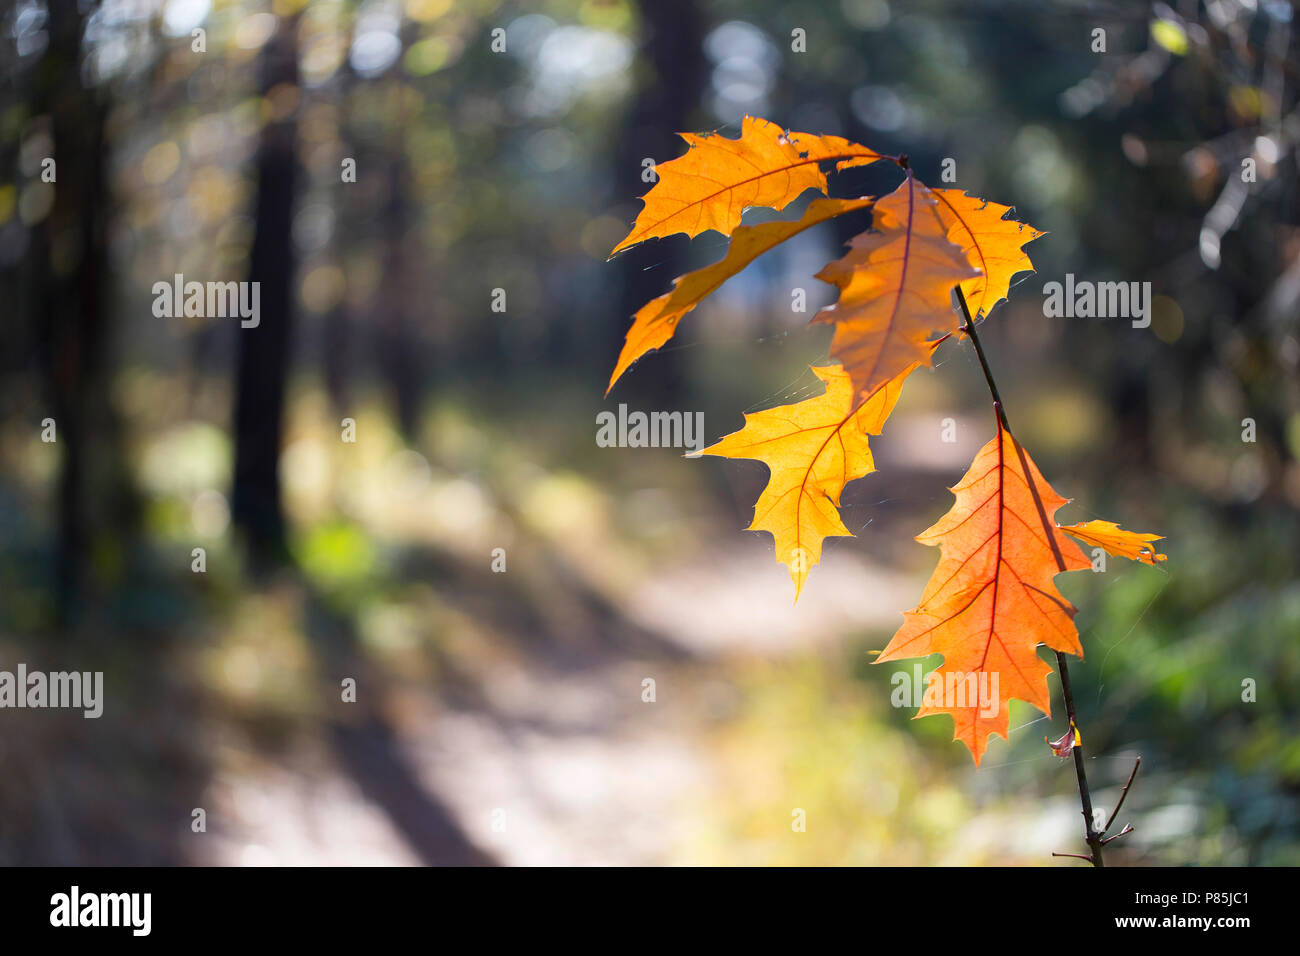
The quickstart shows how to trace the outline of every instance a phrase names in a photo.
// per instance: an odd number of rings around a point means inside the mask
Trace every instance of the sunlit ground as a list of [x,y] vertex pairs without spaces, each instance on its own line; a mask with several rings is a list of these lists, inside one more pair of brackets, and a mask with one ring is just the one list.
[[[703,464],[666,455],[626,465],[570,459],[540,418],[477,425],[457,403],[435,403],[411,447],[393,431],[378,397],[355,413],[357,442],[344,442],[324,394],[305,384],[294,390],[282,465],[297,569],[245,582],[226,511],[228,441],[217,427],[153,408],[133,445],[134,476],[147,496],[146,521],[160,575],[196,606],[159,612],[169,630],[149,648],[135,649],[129,635],[101,636],[92,653],[138,659],[112,690],[106,717],[93,726],[25,717],[30,733],[5,742],[6,765],[37,767],[21,786],[3,786],[4,809],[49,834],[99,804],[105,833],[129,821],[143,847],[167,847],[187,861],[232,864],[436,863],[437,833],[421,835],[422,816],[444,818],[482,852],[503,863],[1051,864],[1051,850],[1078,851],[1079,813],[1073,771],[1041,742],[1059,724],[1016,704],[1011,745],[995,742],[977,771],[943,718],[911,722],[911,710],[890,707],[891,674],[870,665],[929,571],[886,567],[866,545],[829,549],[798,606],[764,536],[742,534],[705,492]],[[1155,749],[1126,809],[1140,825],[1114,856],[1131,862],[1241,862],[1246,851],[1231,821],[1198,786],[1200,772]],[[1107,675],[1114,656],[1156,641],[1140,616],[1168,582],[1162,571],[1128,566],[1083,596],[1117,604],[1130,633],[1094,646],[1087,624],[1107,618],[1094,608],[1081,628]],[[1151,649],[1147,683],[1109,679],[1105,698],[1113,713],[1147,705],[1154,687],[1185,672],[1198,644],[1192,635],[1172,660]],[[1106,751],[1089,759],[1096,803],[1112,807],[1137,751],[1113,725],[1095,729]],[[46,477],[40,450],[4,443],[21,457],[27,494]],[[5,656],[44,661],[54,650],[7,635]],[[192,547],[206,548],[206,573],[190,573]],[[73,834],[49,853],[78,859]],[[207,832],[191,832],[192,808],[205,809]],[[356,680],[356,703],[341,700],[344,679]],[[1199,646],[1214,654],[1212,625]],[[40,757],[68,753],[58,768]]]

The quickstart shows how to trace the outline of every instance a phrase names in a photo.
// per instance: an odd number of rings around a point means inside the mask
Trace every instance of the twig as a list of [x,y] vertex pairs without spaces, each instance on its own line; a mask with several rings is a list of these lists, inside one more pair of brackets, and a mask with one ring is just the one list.
[[[1085,839],[1092,852],[1090,856],[1054,853],[1053,856],[1071,856],[1087,860],[1098,868],[1104,867],[1102,852],[1102,834],[1094,829],[1092,803],[1083,760],[1082,743],[1073,747],[1076,775],[1085,825]],[[1011,434],[1004,407],[967,304],[960,286],[955,286],[951,296],[964,321],[963,329],[973,344],[993,399],[994,407],[1001,428]],[[1056,655],[1066,709],[1069,731],[1076,731],[1078,726],[1067,662],[1063,653],[1057,650]],[[1038,495],[1031,482],[1031,491],[1038,506],[1047,539],[1051,544],[1060,571],[1066,570],[1064,561],[1056,544],[1055,529],[1051,526]],[[1029,476],[1029,468],[1025,466],[1025,474]]]
[[1141,757],[1139,756],[1136,760],[1127,782],[1124,786],[1118,801],[1116,805],[1101,832],[1103,835],[1109,831],[1115,820],[1124,802],[1135,777],[1141,765]]
[[[1073,748],[1073,753],[1083,816],[1085,820],[1085,839],[1092,851],[1093,865],[1102,869],[1104,865],[1101,850],[1102,846],[1101,835],[1094,828],[1092,803],[1083,760],[1083,748],[1081,744]],[[1070,727],[1077,728],[1077,720],[1067,661],[1063,653],[1057,650],[1056,655],[1068,720]]]
[[1102,840],[1101,843],[1104,845],[1127,834],[1128,833],[1133,832],[1134,828],[1131,824],[1127,824],[1120,832]]
[[960,286],[954,286],[952,293],[952,300],[959,309],[965,324],[963,329],[972,341],[993,399],[995,411],[1002,428],[1009,433],[1011,432],[998,390],[980,341],[975,331],[975,325]]

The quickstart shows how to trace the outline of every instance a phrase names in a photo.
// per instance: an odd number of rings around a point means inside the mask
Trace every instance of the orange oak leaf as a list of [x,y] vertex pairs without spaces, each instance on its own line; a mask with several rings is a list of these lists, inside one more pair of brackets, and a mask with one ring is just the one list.
[[740,272],[760,255],[799,233],[837,216],[867,207],[874,200],[865,197],[858,199],[819,199],[811,202],[801,218],[795,221],[777,221],[736,228],[725,258],[706,267],[677,278],[671,291],[649,302],[637,312],[609,382],[606,394],[627,368],[647,352],[662,346],[671,338],[680,319],[728,279]]
[[745,426],[699,454],[761,460],[769,466],[770,478],[756,505],[751,529],[773,534],[777,561],[788,565],[797,602],[811,568],[820,561],[822,541],[829,536],[851,536],[837,510],[844,485],[875,470],[867,435],[880,433],[898,398],[902,382],[911,367],[855,406],[855,391],[841,365],[812,368],[827,387],[824,393],[807,400],[745,415]]
[[941,547],[941,558],[916,610],[905,613],[905,621],[875,663],[940,653],[945,661],[936,673],[942,680],[942,693],[926,697],[916,717],[948,712],[955,721],[954,737],[969,747],[978,766],[991,734],[1007,737],[1009,699],[1018,697],[1050,715],[1050,699],[1046,677],[1051,668],[1038,655],[1036,645],[1083,656],[1073,618],[1075,610],[1058,591],[1053,580],[1058,571],[1091,568],[1081,549],[1050,521],[1053,514],[1067,501],[1056,494],[1012,435],[999,424],[999,433],[977,454],[969,471],[953,489],[956,503],[942,519],[916,538],[922,543]]
[[658,181],[643,198],[644,205],[628,235],[611,252],[611,257],[624,249],[649,239],[684,233],[691,237],[713,229],[729,236],[741,222],[742,211],[753,206],[783,209],[808,189],[826,192],[826,178],[820,167],[821,162],[836,161],[837,169],[891,158],[839,137],[785,132],[778,124],[746,115],[738,140],[710,134],[679,133],[690,147],[684,155],[655,167]]
[[1078,524],[1061,526],[1061,530],[1089,544],[1100,547],[1113,556],[1123,557],[1153,565],[1167,560],[1167,555],[1155,552],[1152,543],[1162,539],[1161,535],[1128,531],[1109,521],[1095,520]]
[[1020,272],[1033,271],[1033,263],[1021,247],[1045,234],[1029,225],[1006,217],[1014,208],[968,195],[960,189],[932,189],[932,193],[938,201],[938,214],[946,226],[948,239],[961,248],[969,264],[980,273],[960,284],[975,320],[986,314],[1009,295],[1011,278]]
[[958,321],[951,309],[950,294],[954,286],[977,275],[960,246],[948,239],[949,228],[941,216],[941,205],[929,188],[918,182],[910,173],[896,190],[874,204],[872,230],[852,238],[847,255],[827,265],[816,277],[840,287],[839,302],[819,312],[812,321],[834,325],[830,355],[841,362],[859,393],[868,394],[912,364],[928,363],[933,352],[932,333],[955,330]]

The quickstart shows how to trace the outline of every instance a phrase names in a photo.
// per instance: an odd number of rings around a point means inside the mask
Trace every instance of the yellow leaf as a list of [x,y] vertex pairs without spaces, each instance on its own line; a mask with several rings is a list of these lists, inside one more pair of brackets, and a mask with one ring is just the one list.
[[932,189],[932,193],[939,202],[938,213],[947,228],[947,238],[960,247],[970,265],[981,273],[960,283],[974,319],[988,314],[997,304],[1008,296],[1012,277],[1020,272],[1033,271],[1033,264],[1021,247],[1045,234],[1029,225],[1006,217],[1014,208],[969,195],[958,189]]
[[1124,530],[1115,523],[1102,520],[1094,520],[1088,522],[1060,527],[1061,530],[1091,545],[1100,547],[1113,556],[1123,557],[1153,565],[1167,560],[1167,555],[1156,553],[1151,545],[1154,541],[1162,540],[1163,536],[1150,533],[1141,533]]
[[1171,20],[1165,19],[1153,19],[1150,25],[1150,36],[1155,43],[1166,50],[1178,56],[1186,56],[1189,47],[1188,35],[1181,25]]
[[851,536],[837,510],[844,485],[875,470],[866,435],[880,433],[899,396],[902,381],[916,366],[910,367],[855,407],[855,390],[841,366],[813,367],[813,371],[826,385],[825,393],[800,402],[746,415],[746,426],[700,453],[724,457],[755,459],[765,462],[771,471],[768,483],[757,503],[751,528],[773,534],[777,560],[789,567],[797,601],[811,568],[820,562],[822,541],[829,536]]

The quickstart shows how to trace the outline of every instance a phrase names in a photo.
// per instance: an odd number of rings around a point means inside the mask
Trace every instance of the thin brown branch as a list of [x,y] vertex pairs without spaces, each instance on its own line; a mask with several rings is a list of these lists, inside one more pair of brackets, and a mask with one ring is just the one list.
[[[1092,852],[1090,856],[1080,856],[1076,854],[1052,854],[1056,856],[1074,856],[1087,860],[1099,869],[1104,867],[1102,852],[1102,834],[1096,831],[1093,824],[1093,808],[1083,758],[1083,744],[1077,744],[1073,749],[1077,782],[1085,824],[1085,840]],[[977,354],[993,400],[995,412],[1002,428],[1011,433],[1002,401],[964,296],[959,286],[954,286],[952,298],[964,321],[963,330],[970,339]],[[1067,661],[1064,654],[1058,651],[1056,657],[1066,709],[1069,732],[1074,732],[1078,726]],[[1055,528],[1051,526],[1040,504],[1039,511],[1049,543],[1055,541]],[[1060,571],[1066,570],[1064,560],[1055,545],[1053,551]]]
[[1103,835],[1109,831],[1119,813],[1141,764],[1141,756],[1136,759],[1134,766],[1126,783],[1123,788],[1118,801],[1115,807],[1101,832]]
[[1128,833],[1133,832],[1134,828],[1131,824],[1127,824],[1120,832],[1102,840],[1100,844],[1104,845],[1125,835]]

